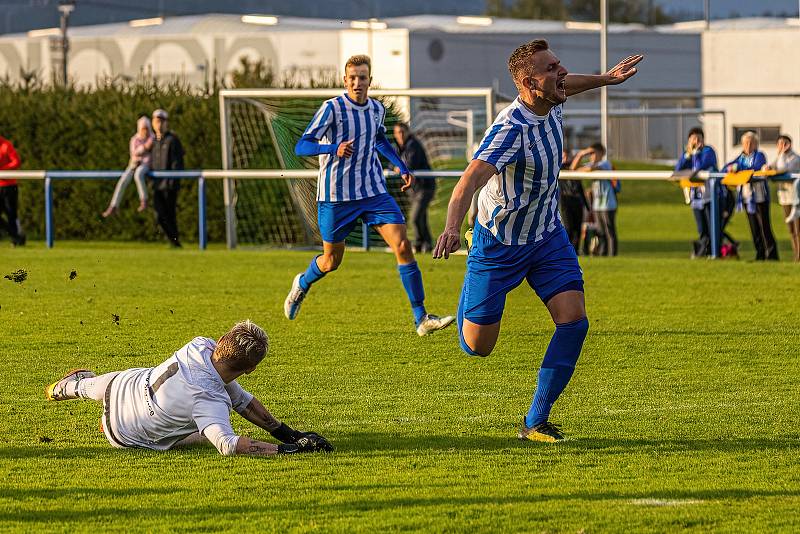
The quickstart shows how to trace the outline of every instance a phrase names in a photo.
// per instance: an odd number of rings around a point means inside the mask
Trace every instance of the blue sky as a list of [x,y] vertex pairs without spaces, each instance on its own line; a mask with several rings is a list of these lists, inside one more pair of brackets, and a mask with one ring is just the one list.
[[[757,16],[769,10],[774,14],[785,12],[792,16],[796,16],[798,11],[798,0],[761,0],[757,1],[747,0],[711,0],[711,8],[712,18],[727,18],[737,12],[741,16]],[[656,2],[668,12],[692,12],[703,13],[703,0],[663,0]]]

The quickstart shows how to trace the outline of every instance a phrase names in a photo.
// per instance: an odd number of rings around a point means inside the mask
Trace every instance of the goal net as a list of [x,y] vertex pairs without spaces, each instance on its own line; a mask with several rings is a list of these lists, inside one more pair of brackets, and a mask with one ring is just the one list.
[[[294,155],[294,147],[323,100],[343,94],[341,89],[287,90],[283,89],[221,90],[220,98],[223,168],[229,170],[309,170],[309,178],[262,178],[226,179],[225,194],[228,247],[239,245],[293,247],[313,247],[321,243],[316,216],[316,180],[317,158],[305,158]],[[495,114],[492,89],[411,89],[407,90],[370,90],[370,96],[379,99],[386,107],[387,138],[393,140],[392,127],[399,121],[406,122],[425,149],[432,167],[441,170],[462,169]],[[399,180],[394,176],[386,179],[390,191],[404,210],[408,207],[406,196],[400,193]],[[347,240],[349,245],[366,245],[362,228],[358,226]],[[388,162],[384,162],[384,169],[390,169]]]

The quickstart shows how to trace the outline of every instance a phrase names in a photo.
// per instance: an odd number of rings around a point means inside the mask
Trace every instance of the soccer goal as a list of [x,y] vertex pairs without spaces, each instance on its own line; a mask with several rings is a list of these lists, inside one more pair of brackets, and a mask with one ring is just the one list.
[[[220,91],[220,120],[223,170],[273,171],[270,179],[253,172],[224,179],[227,245],[230,249],[240,245],[290,247],[312,247],[321,243],[316,220],[316,180],[317,158],[305,158],[294,155],[294,146],[323,101],[342,94],[342,89],[237,89]],[[386,121],[387,135],[391,140],[393,124],[406,121],[426,149],[432,168],[439,170],[463,170],[470,155],[495,115],[493,89],[436,88],[395,90],[372,89],[369,94],[383,103],[387,110]],[[389,189],[403,208],[408,204],[400,193],[398,179],[388,178]],[[351,244],[362,243],[368,237],[358,228],[348,240]],[[291,171],[292,177],[274,175],[274,171]]]

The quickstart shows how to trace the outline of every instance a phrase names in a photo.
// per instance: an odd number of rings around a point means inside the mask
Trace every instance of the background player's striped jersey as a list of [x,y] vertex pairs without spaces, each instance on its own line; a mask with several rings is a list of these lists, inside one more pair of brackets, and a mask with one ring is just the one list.
[[562,156],[563,138],[561,105],[556,106],[545,116],[539,116],[530,111],[518,98],[500,113],[492,126],[488,129],[474,157],[495,166],[499,175],[492,177],[480,193],[478,201],[478,222],[505,244],[514,245],[533,243],[543,240],[562,226],[558,206],[558,176]]
[[313,136],[322,143],[337,145],[348,140],[354,140],[353,146],[354,154],[348,158],[341,158],[335,154],[323,154],[319,155],[320,169],[317,188],[317,201],[349,201],[372,197],[387,192],[383,170],[375,146],[377,133],[385,133],[384,121],[385,109],[381,103],[371,98],[362,106],[351,101],[345,94],[325,101],[315,115],[304,134]]

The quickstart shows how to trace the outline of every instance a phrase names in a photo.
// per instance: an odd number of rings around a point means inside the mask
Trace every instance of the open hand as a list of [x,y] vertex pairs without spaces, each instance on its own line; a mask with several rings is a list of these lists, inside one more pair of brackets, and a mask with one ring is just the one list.
[[278,446],[278,454],[293,454],[319,452],[333,452],[333,447],[324,437],[312,432],[304,433],[294,443],[283,443]]
[[637,54],[628,57],[624,59],[606,73],[608,80],[608,85],[614,85],[622,83],[637,73],[639,71],[634,67],[645,57],[641,54]]
[[348,158],[352,156],[354,152],[353,146],[354,140],[348,140],[340,143],[337,149],[337,155],[342,158]]
[[302,436],[311,440],[313,444],[315,452],[333,452],[334,448],[326,438],[314,432],[304,432]]
[[445,229],[443,233],[438,238],[433,251],[433,258],[437,259],[443,257],[448,260],[449,255],[457,251],[460,247],[460,236],[458,231],[456,230]]
[[415,180],[414,176],[411,174],[401,174],[401,178],[403,181],[403,186],[401,186],[401,192],[403,192],[412,187],[413,187]]

